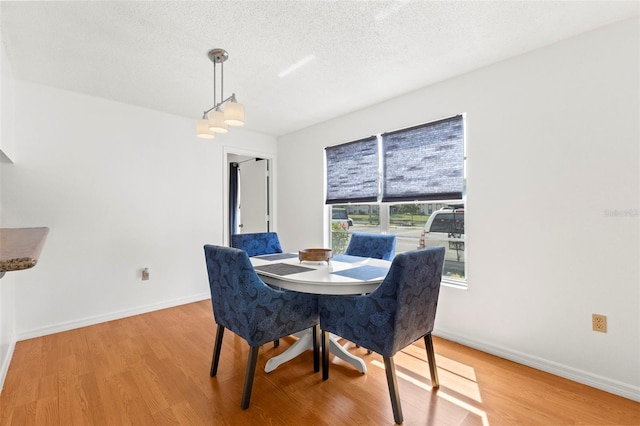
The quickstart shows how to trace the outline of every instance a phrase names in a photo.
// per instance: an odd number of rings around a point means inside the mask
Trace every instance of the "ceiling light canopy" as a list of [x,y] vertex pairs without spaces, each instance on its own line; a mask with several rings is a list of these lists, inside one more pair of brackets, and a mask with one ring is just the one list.
[[[214,106],[203,112],[202,118],[197,121],[196,130],[197,136],[202,138],[211,139],[215,137],[215,133],[228,133],[228,126],[240,126],[244,125],[244,106],[236,101],[235,93],[225,99],[224,96],[224,63],[228,58],[228,53],[223,49],[217,48],[209,51],[208,56],[213,63],[214,67],[213,77],[214,89],[214,97],[213,95]],[[217,91],[218,83],[217,79],[216,68],[216,64],[220,64],[221,69],[220,88],[220,96],[218,102]]]

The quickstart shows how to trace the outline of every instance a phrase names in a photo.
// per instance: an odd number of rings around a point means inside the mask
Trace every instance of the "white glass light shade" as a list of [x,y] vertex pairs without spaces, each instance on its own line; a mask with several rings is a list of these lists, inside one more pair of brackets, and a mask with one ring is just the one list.
[[209,113],[209,120],[208,124],[211,131],[218,133],[228,133],[228,126],[224,120],[224,112],[217,110]]
[[240,126],[244,125],[244,107],[242,104],[235,102],[231,101],[226,103],[224,107],[224,111],[225,123],[232,126]]
[[207,119],[198,119],[197,122],[196,129],[197,137],[208,139],[212,139],[216,136],[215,135],[209,128],[209,124]]

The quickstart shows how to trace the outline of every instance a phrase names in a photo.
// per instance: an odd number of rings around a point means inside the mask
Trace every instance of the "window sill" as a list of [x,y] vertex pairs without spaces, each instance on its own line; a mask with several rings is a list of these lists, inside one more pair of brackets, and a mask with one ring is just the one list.
[[466,280],[447,277],[443,277],[441,284],[447,287],[453,288],[461,290],[467,290],[468,286]]

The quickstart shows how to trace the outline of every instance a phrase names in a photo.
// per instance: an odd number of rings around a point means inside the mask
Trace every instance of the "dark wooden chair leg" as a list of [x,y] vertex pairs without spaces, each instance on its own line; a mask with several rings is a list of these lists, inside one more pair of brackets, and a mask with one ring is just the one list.
[[439,380],[436,365],[434,349],[432,337],[431,333],[427,333],[424,337],[425,346],[427,355],[430,372],[432,384],[432,388],[439,388]]
[[313,348],[314,356],[314,372],[318,372],[320,370],[319,351],[319,335],[318,331],[319,329],[319,325],[315,325],[314,327],[313,325]]
[[330,344],[329,340],[330,334],[327,332],[323,331],[321,332],[322,350],[322,377],[323,381],[328,379],[329,375],[329,350]]
[[[371,354],[373,352],[369,349],[367,349],[367,354]],[[355,346],[356,348],[360,348],[360,345],[356,344]]]
[[259,346],[251,346],[250,349],[247,365],[244,384],[241,406],[243,410],[249,407],[253,383],[257,361],[258,354],[259,350]]
[[210,371],[210,376],[212,377],[216,376],[220,355],[223,337],[225,328],[221,325],[217,325],[217,329],[211,366]]
[[403,419],[402,410],[400,401],[397,383],[395,371],[395,367],[394,362],[392,357],[383,357],[385,365],[385,369],[388,385],[392,406],[395,424],[403,424]]

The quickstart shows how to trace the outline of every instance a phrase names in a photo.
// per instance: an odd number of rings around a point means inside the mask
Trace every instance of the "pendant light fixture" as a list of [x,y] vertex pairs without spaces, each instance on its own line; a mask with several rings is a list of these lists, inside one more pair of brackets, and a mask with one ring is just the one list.
[[[228,52],[223,49],[217,48],[209,51],[208,56],[213,63],[214,69],[213,77],[214,89],[214,106],[203,112],[202,118],[197,121],[196,131],[198,137],[210,139],[214,138],[216,133],[228,133],[228,126],[240,126],[244,125],[244,106],[236,101],[235,93],[225,99],[224,96],[224,63],[228,58]],[[220,64],[221,71],[220,88],[220,98],[218,103],[217,90],[218,84],[216,70],[216,64]]]

